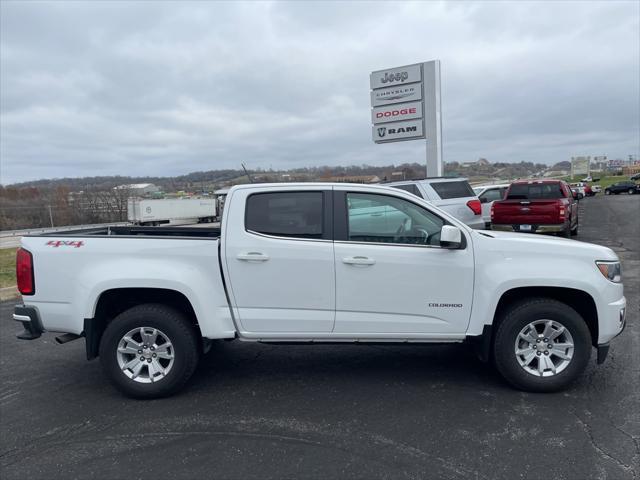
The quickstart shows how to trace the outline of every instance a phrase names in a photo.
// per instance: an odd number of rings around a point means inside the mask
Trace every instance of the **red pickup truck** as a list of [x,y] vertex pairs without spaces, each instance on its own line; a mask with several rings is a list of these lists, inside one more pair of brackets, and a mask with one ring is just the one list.
[[505,200],[494,202],[491,209],[491,230],[523,232],[554,233],[567,237],[578,234],[578,204],[573,193],[566,182],[558,180],[523,180],[512,183],[506,193]]

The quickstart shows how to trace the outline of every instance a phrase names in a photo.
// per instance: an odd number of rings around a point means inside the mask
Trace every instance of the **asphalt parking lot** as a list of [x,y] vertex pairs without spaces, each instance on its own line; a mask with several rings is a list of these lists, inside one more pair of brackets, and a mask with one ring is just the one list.
[[587,372],[571,390],[556,394],[527,394],[510,389],[490,366],[480,363],[466,346],[267,346],[235,342],[219,344],[204,358],[189,386],[174,398],[140,402],[123,398],[106,382],[98,361],[86,362],[82,340],[58,346],[50,333],[30,343],[14,339],[19,327],[11,319],[13,301],[0,304],[0,415],[1,427],[0,476],[3,480],[33,478],[173,479],[178,478],[318,478],[623,479],[640,479],[640,205],[640,195],[587,198],[581,202],[580,240],[610,246],[621,256],[628,307],[628,328],[613,343],[606,364],[595,366],[595,350]]

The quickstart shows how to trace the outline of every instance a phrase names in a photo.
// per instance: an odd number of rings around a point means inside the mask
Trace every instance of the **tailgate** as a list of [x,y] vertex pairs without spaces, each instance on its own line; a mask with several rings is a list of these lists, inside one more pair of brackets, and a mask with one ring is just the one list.
[[494,203],[493,208],[494,214],[493,219],[493,223],[498,224],[530,224],[534,225],[562,223],[559,218],[559,201],[551,199],[549,200],[505,200]]

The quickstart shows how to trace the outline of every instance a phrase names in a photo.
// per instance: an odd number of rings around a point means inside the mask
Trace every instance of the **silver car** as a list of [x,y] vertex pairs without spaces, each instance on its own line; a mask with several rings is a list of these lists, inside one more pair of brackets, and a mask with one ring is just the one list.
[[386,185],[407,191],[430,202],[475,229],[485,229],[485,223],[482,217],[482,210],[480,201],[465,178],[430,177],[425,179],[393,182]]

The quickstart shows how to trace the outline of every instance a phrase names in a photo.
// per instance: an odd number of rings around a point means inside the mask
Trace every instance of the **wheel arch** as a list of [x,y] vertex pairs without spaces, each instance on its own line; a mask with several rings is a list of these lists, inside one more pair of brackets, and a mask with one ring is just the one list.
[[96,304],[94,318],[84,318],[84,328],[83,333],[86,340],[86,352],[88,361],[98,357],[100,340],[106,327],[111,320],[121,313],[137,305],[152,303],[166,305],[186,315],[191,326],[199,337],[202,338],[197,316],[189,299],[182,293],[176,290],[160,288],[112,288],[101,293]]
[[505,311],[512,305],[522,300],[537,297],[550,298],[561,302],[573,308],[585,321],[590,333],[593,347],[597,347],[599,331],[598,326],[598,315],[595,301],[590,294],[582,290],[563,287],[533,286],[511,288],[503,293],[496,306],[492,319],[492,324],[484,326],[483,332],[476,343],[478,349],[477,353],[482,360],[487,360],[491,357],[495,333]]
[[598,315],[596,305],[592,296],[588,293],[582,290],[564,287],[519,287],[508,290],[503,293],[496,307],[493,318],[494,332],[505,310],[511,305],[522,299],[527,298],[542,297],[554,299],[567,305],[574,309],[585,321],[589,329],[593,345],[596,346],[598,339]]

